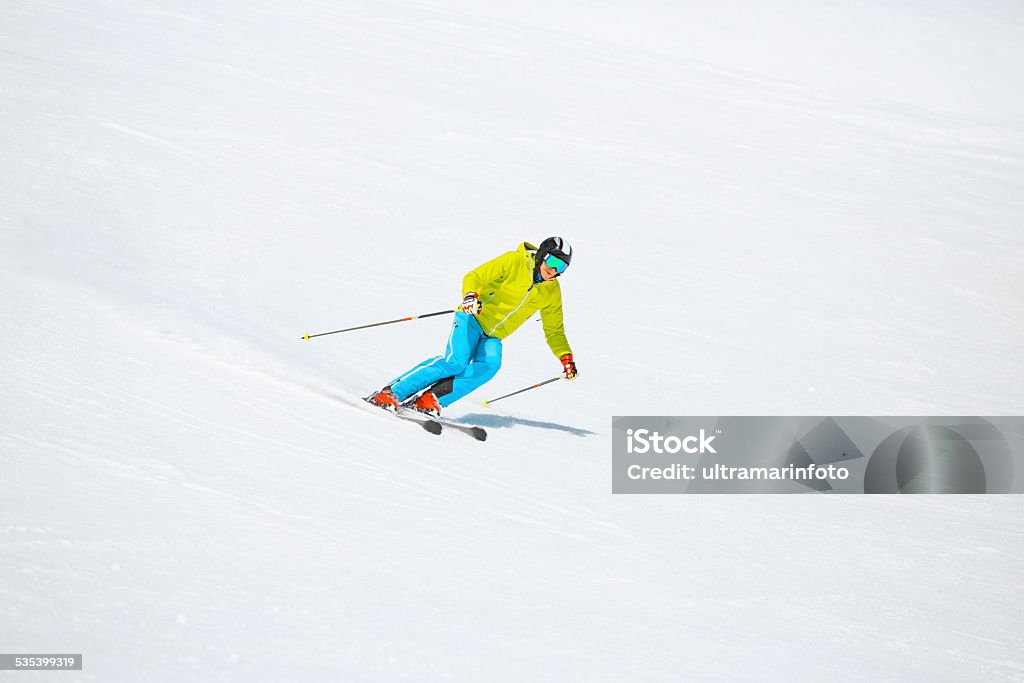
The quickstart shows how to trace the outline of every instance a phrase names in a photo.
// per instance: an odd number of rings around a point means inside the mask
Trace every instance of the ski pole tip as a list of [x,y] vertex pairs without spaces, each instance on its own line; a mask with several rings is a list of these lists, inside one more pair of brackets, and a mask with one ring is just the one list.
[[482,404],[484,407],[489,407],[489,400],[484,400],[483,399]]
[[307,334],[303,336],[303,338],[304,340],[309,341],[309,334]]

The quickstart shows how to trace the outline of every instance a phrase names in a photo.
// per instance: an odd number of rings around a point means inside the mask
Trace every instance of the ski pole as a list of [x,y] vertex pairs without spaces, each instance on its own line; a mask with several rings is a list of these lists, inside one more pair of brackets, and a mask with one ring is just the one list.
[[406,317],[394,320],[368,324],[349,328],[320,333],[303,335],[302,339],[307,341],[313,338],[340,333],[396,323],[430,317],[455,313],[454,309]]
[[525,392],[564,378],[562,375],[560,375],[538,383],[520,390],[492,399],[483,401],[484,407],[489,407],[491,403],[495,402],[499,400]]

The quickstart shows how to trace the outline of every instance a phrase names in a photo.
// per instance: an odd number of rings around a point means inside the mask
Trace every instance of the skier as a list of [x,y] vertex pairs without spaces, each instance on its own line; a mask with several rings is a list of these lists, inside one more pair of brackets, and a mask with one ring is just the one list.
[[562,237],[549,237],[537,247],[525,242],[517,248],[481,265],[467,273],[463,280],[463,301],[456,309],[454,322],[443,355],[428,358],[392,381],[371,397],[373,404],[396,412],[400,406],[412,407],[421,412],[438,417],[441,410],[473,391],[494,377],[501,365],[502,340],[511,334],[536,311],[540,311],[546,342],[562,364],[564,377],[570,380],[576,378],[577,370],[563,327],[562,302],[558,278],[569,267],[573,248]]

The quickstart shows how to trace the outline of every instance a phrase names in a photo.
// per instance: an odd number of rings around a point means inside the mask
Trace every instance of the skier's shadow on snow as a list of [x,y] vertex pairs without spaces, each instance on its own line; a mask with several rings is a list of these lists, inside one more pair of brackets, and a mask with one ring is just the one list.
[[476,425],[487,428],[508,428],[514,426],[522,426],[566,432],[574,435],[583,437],[596,434],[595,432],[562,424],[532,420],[501,415],[473,413],[465,415],[453,421],[463,423]]

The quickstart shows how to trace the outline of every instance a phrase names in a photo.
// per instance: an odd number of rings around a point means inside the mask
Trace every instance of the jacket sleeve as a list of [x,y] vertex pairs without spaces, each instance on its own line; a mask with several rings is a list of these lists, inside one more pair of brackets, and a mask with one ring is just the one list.
[[508,276],[517,258],[517,252],[508,252],[469,271],[463,279],[462,292],[463,297],[470,292],[476,292],[483,297],[485,288],[493,284],[503,282]]
[[567,340],[564,329],[561,297],[559,292],[552,302],[547,306],[541,309],[542,324],[546,341],[555,356],[560,358],[563,354],[571,354],[572,350]]

